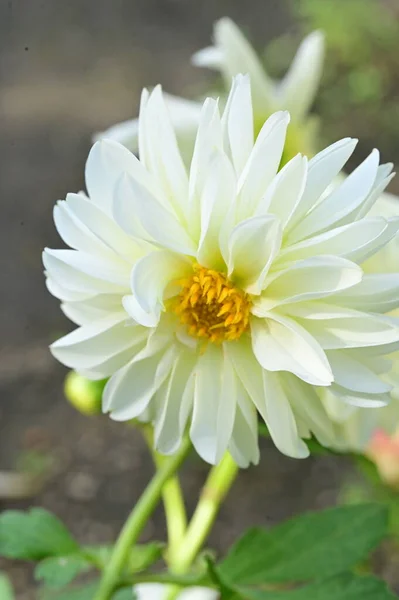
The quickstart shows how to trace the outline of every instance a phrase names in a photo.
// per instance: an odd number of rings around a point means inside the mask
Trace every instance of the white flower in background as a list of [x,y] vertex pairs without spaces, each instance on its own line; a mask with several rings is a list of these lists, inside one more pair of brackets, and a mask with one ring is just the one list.
[[302,439],[312,433],[326,446],[334,440],[334,426],[315,391],[326,386],[344,401],[356,406],[381,406],[389,400],[390,385],[380,379],[369,356],[391,352],[399,341],[398,321],[378,313],[399,303],[399,282],[385,278],[371,282],[358,265],[389,241],[397,232],[399,220],[365,216],[391,178],[390,167],[380,166],[376,150],[331,193],[324,193],[353,152],[357,141],[348,138],[335,143],[310,160],[299,154],[279,170],[289,118],[288,112],[274,113],[264,124],[255,142],[249,77],[236,77],[222,117],[215,99],[204,102],[189,173],[184,165],[160,87],[142,96],[139,126],[140,160],[116,142],[102,141],[93,146],[86,167],[86,182],[89,198],[73,193],[55,207],[55,222],[60,235],[73,250],[45,250],[44,260],[49,290],[62,301],[63,312],[81,327],[52,344],[52,352],[62,363],[92,378],[111,377],[103,394],[103,410],[119,421],[143,416],[154,423],[155,445],[161,453],[174,453],[187,426],[196,451],[208,462],[217,463],[227,449],[241,467],[258,461],[257,412],[263,418],[278,449],[289,456],[306,457],[309,451]]
[[[168,593],[170,590],[170,586],[158,583],[144,583],[134,586],[134,597],[138,600],[164,600],[168,597]],[[177,600],[217,600],[220,595],[219,591],[214,589],[197,586],[193,586],[182,590],[177,596]]]
[[[283,163],[300,151],[308,155],[315,154],[315,120],[309,116],[310,109],[318,89],[322,71],[324,56],[324,37],[320,31],[315,31],[303,40],[289,69],[282,81],[276,82],[271,79],[257,54],[238,27],[230,18],[223,18],[214,24],[214,46],[198,51],[193,57],[193,62],[196,66],[213,68],[221,72],[225,84],[226,98],[230,89],[232,78],[241,73],[250,74],[253,105],[254,128],[256,136],[264,123],[271,114],[279,110],[288,110],[292,119],[286,142]],[[165,94],[165,98],[182,154],[191,158],[192,149],[198,125],[202,102],[191,101]],[[138,149],[138,118],[117,124],[103,132],[96,134],[95,139],[108,138],[123,144],[136,153]]]
[[271,114],[278,110],[288,110],[291,117],[291,123],[286,142],[285,154],[290,158],[300,151],[308,155],[314,153],[313,135],[314,131],[314,122],[308,116],[318,89],[322,72],[324,57],[324,37],[321,31],[314,31],[303,40],[284,78],[280,82],[271,79],[256,52],[236,24],[230,18],[223,18],[214,24],[214,45],[197,52],[193,57],[194,64],[201,67],[206,67],[220,71],[227,89],[229,89],[232,77],[242,73],[250,74],[254,116],[255,136]]

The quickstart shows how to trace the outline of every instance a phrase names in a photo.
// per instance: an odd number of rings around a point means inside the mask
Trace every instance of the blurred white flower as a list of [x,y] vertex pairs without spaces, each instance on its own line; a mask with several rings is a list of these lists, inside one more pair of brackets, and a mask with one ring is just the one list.
[[[257,54],[236,24],[226,16],[214,24],[214,45],[199,51],[193,57],[193,62],[196,66],[214,68],[222,73],[226,92],[220,96],[223,103],[230,89],[232,78],[241,73],[250,75],[253,104],[254,129],[256,136],[269,116],[277,110],[289,110],[291,117],[291,125],[288,133],[282,162],[284,163],[300,151],[309,156],[315,154],[315,119],[308,116],[318,88],[322,71],[324,56],[324,35],[319,31],[315,31],[305,38],[299,47],[285,78],[277,82],[271,79]],[[191,157],[192,148],[199,120],[202,102],[189,101],[181,98],[165,94],[165,98],[183,156]],[[120,142],[134,152],[138,151],[138,119],[133,119],[113,126],[105,131],[96,134],[95,140],[105,138]]]
[[193,63],[198,66],[211,68],[221,72],[227,89],[230,87],[232,77],[240,73],[246,73],[250,75],[254,114],[255,135],[259,132],[266,119],[276,110],[288,110],[291,117],[291,126],[287,138],[285,151],[291,159],[298,151],[308,154],[313,154],[311,131],[312,127],[308,130],[308,116],[320,83],[324,58],[324,37],[321,31],[314,31],[302,41],[285,77],[280,82],[271,79],[257,54],[236,24],[230,18],[223,18],[214,24],[214,45],[197,52],[193,57]]
[[[144,583],[134,586],[134,596],[139,600],[166,600],[168,597],[168,593],[170,590],[170,586],[158,583]],[[218,590],[204,587],[194,586],[182,590],[177,596],[177,600],[217,600],[220,594]]]
[[391,178],[390,169],[380,165],[376,150],[331,193],[324,193],[353,152],[356,141],[346,137],[310,159],[298,154],[279,171],[289,117],[285,111],[271,115],[254,142],[253,115],[249,77],[237,76],[221,117],[217,101],[208,98],[203,105],[190,171],[186,170],[160,87],[143,92],[139,125],[140,162],[133,154],[111,140],[96,143],[86,165],[86,184],[90,199],[73,193],[55,207],[55,222],[60,235],[73,250],[45,250],[44,260],[49,290],[62,301],[63,312],[81,327],[51,345],[52,352],[62,363],[92,378],[111,377],[104,390],[103,409],[118,421],[144,417],[154,423],[156,448],[163,453],[174,453],[188,424],[191,440],[202,459],[216,464],[227,449],[241,467],[258,461],[257,411],[265,422],[278,449],[291,457],[307,457],[308,449],[302,438],[313,434],[324,444],[331,444],[335,428],[315,390],[325,386],[344,402],[357,406],[383,406],[389,399],[390,386],[381,379],[370,356],[395,350],[399,340],[398,320],[379,314],[399,305],[399,285],[396,279],[371,280],[358,265],[389,241],[399,229],[398,220],[365,216]]

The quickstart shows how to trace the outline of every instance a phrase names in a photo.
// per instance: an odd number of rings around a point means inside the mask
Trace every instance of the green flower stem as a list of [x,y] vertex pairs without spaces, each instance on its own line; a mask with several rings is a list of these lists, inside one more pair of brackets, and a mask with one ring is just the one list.
[[164,486],[179,468],[189,452],[191,446],[189,439],[184,439],[177,453],[165,461],[161,469],[157,471],[153,478],[148,485],[126,521],[115,544],[110,560],[102,575],[99,588],[94,600],[109,600],[115,590],[132,547],[137,541],[146,523],[156,506],[162,494]]
[[172,573],[181,575],[185,574],[197,556],[211,529],[216,517],[221,504],[231,487],[238,472],[238,467],[229,454],[226,453],[220,463],[216,466],[212,468],[202,492],[201,497],[188,528],[185,536],[181,542],[178,549],[174,554],[169,556],[169,563]]
[[[168,535],[168,552],[174,553],[175,548],[178,548],[185,533],[187,525],[187,518],[186,511],[179,480],[177,474],[169,479],[163,488],[162,492]],[[148,426],[142,428],[144,436],[147,442],[157,469],[161,469],[169,459],[153,450],[153,431],[152,427]]]

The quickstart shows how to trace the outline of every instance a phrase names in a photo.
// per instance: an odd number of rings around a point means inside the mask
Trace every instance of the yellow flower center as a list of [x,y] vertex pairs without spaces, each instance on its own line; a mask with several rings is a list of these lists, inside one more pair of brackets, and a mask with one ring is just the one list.
[[224,274],[195,264],[193,275],[179,282],[182,287],[175,306],[175,311],[183,324],[187,325],[189,334],[195,337],[206,339],[215,343],[220,343],[224,341],[237,340],[248,328],[251,302],[249,296],[241,290],[234,287]]

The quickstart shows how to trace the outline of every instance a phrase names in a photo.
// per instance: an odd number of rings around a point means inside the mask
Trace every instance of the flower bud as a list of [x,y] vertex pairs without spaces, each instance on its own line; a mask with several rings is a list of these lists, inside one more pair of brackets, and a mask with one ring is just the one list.
[[380,429],[375,432],[367,450],[367,455],[375,464],[382,480],[391,487],[399,489],[399,429],[392,435],[387,434],[384,430]]
[[102,393],[107,379],[93,381],[86,378],[74,371],[70,371],[65,379],[64,386],[64,392],[67,399],[77,410],[84,414],[89,415],[97,414],[101,413],[101,405]]

